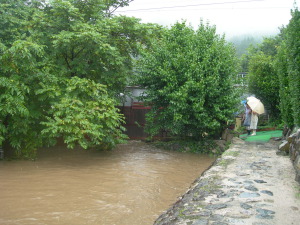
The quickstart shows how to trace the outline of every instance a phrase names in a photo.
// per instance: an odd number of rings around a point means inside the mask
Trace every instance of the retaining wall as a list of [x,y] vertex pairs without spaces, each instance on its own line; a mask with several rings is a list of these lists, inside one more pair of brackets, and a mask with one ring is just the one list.
[[295,169],[296,171],[296,181],[300,183],[300,129],[298,129],[296,133],[294,133],[287,138],[287,140],[290,146],[289,150],[289,154],[292,161]]
[[283,152],[289,155],[295,169],[296,173],[295,181],[296,180],[299,184],[300,182],[300,129],[299,129],[292,133],[291,131],[287,132],[286,138],[279,147],[279,152]]

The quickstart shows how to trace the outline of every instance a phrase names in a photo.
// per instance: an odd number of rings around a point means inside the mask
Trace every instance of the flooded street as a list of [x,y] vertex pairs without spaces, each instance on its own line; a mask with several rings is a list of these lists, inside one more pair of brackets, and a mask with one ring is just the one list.
[[160,150],[141,142],[131,141],[127,144],[119,145],[116,150],[103,152],[97,151],[87,151],[79,149],[68,150],[63,147],[58,147],[40,150],[37,161],[0,161],[0,225],[50,225],[64,224],[81,225],[85,224],[98,225],[151,225],[156,218],[182,195],[199,175],[210,166],[214,158],[204,155],[191,154]]

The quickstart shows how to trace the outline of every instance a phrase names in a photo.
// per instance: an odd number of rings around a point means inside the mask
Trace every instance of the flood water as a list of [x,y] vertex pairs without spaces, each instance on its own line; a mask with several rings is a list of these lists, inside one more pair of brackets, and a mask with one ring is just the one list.
[[0,225],[50,225],[54,224],[79,225],[87,224],[92,225],[150,225],[165,210],[171,206],[188,188],[197,177],[212,164],[215,158],[205,155],[191,154],[168,151],[157,149],[140,141],[131,141],[126,144],[119,145],[116,150],[103,152],[99,151],[88,151],[79,149],[68,150],[63,147],[56,147],[39,151],[37,161],[0,161]]

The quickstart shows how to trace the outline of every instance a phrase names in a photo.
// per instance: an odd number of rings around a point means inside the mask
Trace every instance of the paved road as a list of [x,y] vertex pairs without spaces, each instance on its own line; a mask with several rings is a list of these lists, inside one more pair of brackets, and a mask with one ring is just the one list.
[[212,167],[208,170],[193,184],[188,192],[183,195],[181,199],[157,219],[155,225],[169,224],[192,225],[212,224],[216,225],[235,224],[264,225],[300,225],[300,185],[294,180],[295,174],[292,164],[287,156],[282,156],[276,155],[277,145],[272,142],[264,143],[246,142],[235,137],[231,146],[216,162]]

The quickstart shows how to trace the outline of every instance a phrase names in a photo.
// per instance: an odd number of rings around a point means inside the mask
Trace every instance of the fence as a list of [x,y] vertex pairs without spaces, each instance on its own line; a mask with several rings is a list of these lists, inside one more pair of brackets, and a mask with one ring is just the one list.
[[[141,102],[133,102],[132,106],[121,106],[117,108],[119,108],[121,113],[125,116],[125,123],[124,127],[126,128],[125,134],[127,134],[130,139],[132,139],[141,140],[146,138],[149,136],[144,130],[146,122],[146,114],[150,111],[151,107],[146,106]],[[154,137],[156,138],[162,138],[167,136],[167,132],[161,132]]]

